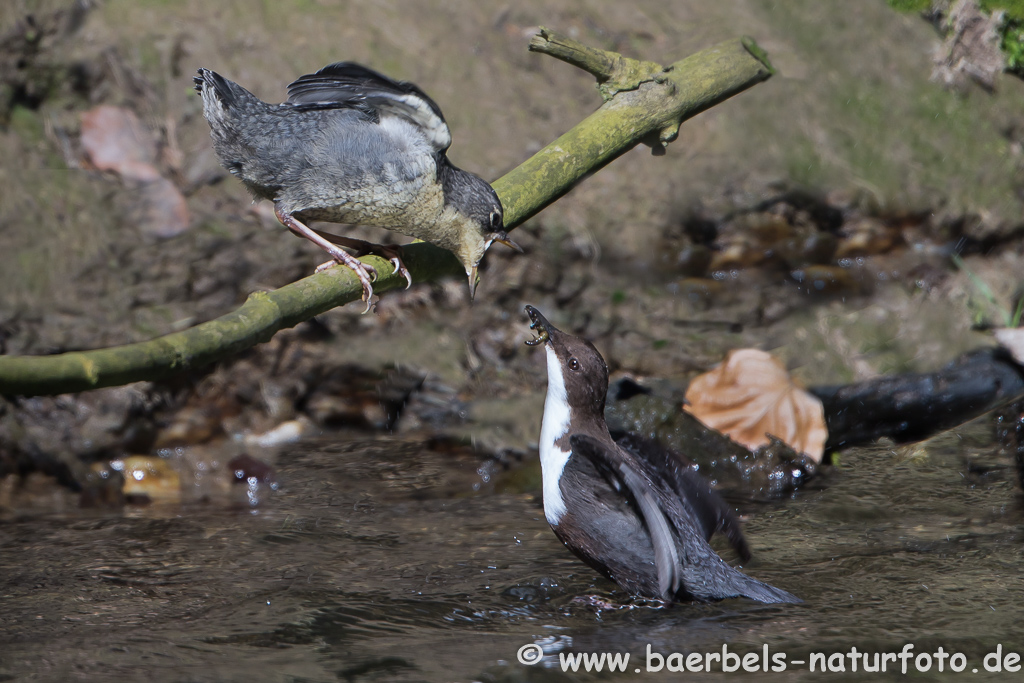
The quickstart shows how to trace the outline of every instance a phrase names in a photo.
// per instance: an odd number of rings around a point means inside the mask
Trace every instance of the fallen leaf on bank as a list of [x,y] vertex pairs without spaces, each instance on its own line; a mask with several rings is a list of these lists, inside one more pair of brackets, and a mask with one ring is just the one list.
[[190,216],[186,200],[173,181],[161,177],[153,181],[142,184],[136,196],[134,211],[129,212],[129,217],[144,234],[160,239],[165,239],[174,237],[186,231],[190,224]]
[[153,134],[143,125],[132,111],[121,107],[102,105],[81,114],[81,144],[88,163],[97,170],[114,172],[134,191],[133,206],[126,217],[128,221],[137,225],[142,232],[158,239],[170,238],[185,232],[191,223],[186,200],[175,184],[162,176],[156,166],[157,146]]
[[994,335],[999,344],[1006,349],[1017,363],[1024,366],[1024,328],[1003,328],[994,330]]
[[768,433],[777,438],[817,462],[822,460],[827,433],[822,405],[818,399],[794,384],[784,366],[768,353],[754,349],[738,349],[728,353],[720,365],[694,379],[687,390],[685,409],[705,424],[752,450],[769,443]]
[[156,154],[156,146],[152,137],[132,111],[120,107],[103,105],[82,113],[81,143],[90,163],[97,169],[113,171],[124,178],[145,181],[156,181],[161,176],[154,165]]

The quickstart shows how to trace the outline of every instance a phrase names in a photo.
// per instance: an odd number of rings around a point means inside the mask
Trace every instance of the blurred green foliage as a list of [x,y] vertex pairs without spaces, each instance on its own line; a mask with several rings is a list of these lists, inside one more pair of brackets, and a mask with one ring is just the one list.
[[1024,20],[1017,18],[1011,18],[1008,13],[1007,19],[1002,28],[1002,41],[1001,46],[1007,60],[1007,70],[1020,77],[1024,77]]
[[901,12],[915,12],[919,13],[927,11],[932,7],[932,0],[887,0],[888,4],[894,9]]

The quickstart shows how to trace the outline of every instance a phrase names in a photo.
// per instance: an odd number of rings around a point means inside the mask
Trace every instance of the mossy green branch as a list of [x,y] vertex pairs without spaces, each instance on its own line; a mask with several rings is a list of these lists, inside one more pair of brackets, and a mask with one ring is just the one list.
[[[555,48],[532,47],[551,54],[596,74],[602,84],[613,83],[616,91],[597,111],[493,184],[505,208],[506,229],[514,228],[568,192],[580,180],[643,141],[658,150],[676,137],[681,122],[770,77],[772,69],[751,39],[736,39],[714,46],[664,68],[584,46],[545,29],[541,39]],[[205,366],[269,339],[278,331],[361,297],[361,284],[347,268],[332,268],[271,292],[253,293],[237,311],[187,330],[144,342],[106,349],[33,357],[0,356],[0,395],[40,395],[73,392],[161,378],[186,370]],[[426,243],[415,243],[404,248],[405,262],[416,282],[432,281],[445,276],[465,277],[462,267],[451,253]],[[378,294],[406,285],[404,279],[393,274],[390,264],[377,256],[363,257],[382,274],[373,287]]]

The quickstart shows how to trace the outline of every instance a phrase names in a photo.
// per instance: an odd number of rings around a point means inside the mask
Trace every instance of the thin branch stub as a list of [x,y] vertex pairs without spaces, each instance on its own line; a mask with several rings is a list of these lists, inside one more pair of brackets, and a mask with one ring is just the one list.
[[589,47],[569,37],[546,28],[542,26],[529,44],[529,50],[549,55],[582,69],[595,76],[598,82],[598,88],[606,102],[618,93],[638,89],[641,83],[652,81],[666,82],[657,76],[667,70],[657,63],[637,60],[625,57],[617,53]]

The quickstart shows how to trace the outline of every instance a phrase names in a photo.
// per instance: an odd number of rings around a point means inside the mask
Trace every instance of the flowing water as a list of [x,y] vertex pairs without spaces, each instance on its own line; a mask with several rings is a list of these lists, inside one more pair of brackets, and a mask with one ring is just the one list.
[[[574,680],[598,674],[563,673],[559,656],[571,653],[630,652],[626,671],[599,677],[668,679],[667,666],[687,662],[671,653],[756,653],[747,663],[759,669],[763,652],[786,655],[787,671],[766,678],[808,680],[811,653],[898,652],[911,643],[914,653],[963,653],[967,676],[974,667],[989,679],[982,658],[1001,644],[1004,654],[1024,651],[1017,611],[1022,558],[1019,495],[1007,457],[991,445],[985,420],[911,448],[876,447],[849,451],[818,486],[781,501],[747,509],[746,528],[755,556],[745,571],[803,597],[802,605],[766,606],[743,600],[670,607],[631,602],[562,547],[545,523],[535,486],[512,485],[537,467],[530,460],[496,476],[477,459],[398,439],[337,438],[295,445],[277,456],[279,489],[254,508],[220,502],[30,515],[9,519],[0,528],[0,680],[207,681],[492,681]],[[546,654],[539,663],[524,666],[516,657],[522,647],[533,644]],[[851,673],[851,657],[832,658],[827,664],[845,663],[845,680],[876,680],[877,674]],[[648,672],[647,648],[669,659],[660,673]],[[900,659],[887,662],[887,673],[899,676]],[[927,678],[937,675],[938,660],[933,657]],[[741,670],[734,677],[766,677]]]

